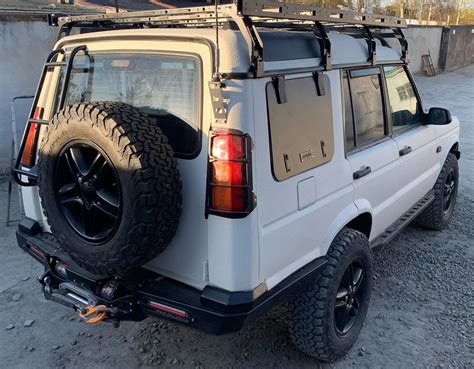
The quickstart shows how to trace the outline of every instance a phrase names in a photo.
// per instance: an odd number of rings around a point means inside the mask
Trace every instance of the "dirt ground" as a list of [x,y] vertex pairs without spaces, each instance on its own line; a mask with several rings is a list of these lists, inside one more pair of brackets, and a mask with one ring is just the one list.
[[428,231],[411,225],[395,240],[388,245],[375,251],[375,286],[367,319],[359,339],[348,355],[334,364],[323,364],[296,351],[288,338],[286,328],[286,306],[280,306],[239,333],[220,337],[211,336],[169,323],[151,319],[138,323],[125,322],[117,330],[109,325],[88,326],[78,321],[77,316],[66,308],[44,300],[36,279],[41,271],[40,265],[17,248],[14,233],[17,225],[5,228],[6,181],[0,182],[0,343],[0,368],[173,368],[297,368],[398,367],[472,368],[474,364],[473,314],[474,310],[474,241],[474,64],[467,68],[432,78],[424,77],[417,78],[426,105],[446,107],[461,120],[461,179],[457,206],[450,227],[442,232]]

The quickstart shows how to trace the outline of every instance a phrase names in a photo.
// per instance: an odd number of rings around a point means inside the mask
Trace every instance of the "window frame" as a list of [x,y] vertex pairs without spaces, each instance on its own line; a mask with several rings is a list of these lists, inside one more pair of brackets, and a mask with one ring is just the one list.
[[390,109],[390,99],[388,93],[388,89],[386,77],[384,67],[402,67],[411,85],[418,103],[420,104],[421,111],[426,114],[426,112],[423,106],[422,100],[416,85],[412,74],[407,65],[395,64],[386,64],[381,66],[382,68],[383,78],[386,100],[385,102],[387,114],[387,119],[389,123],[390,128],[392,137],[397,137],[409,131],[416,129],[426,124],[422,121],[416,124],[408,125],[405,126],[396,130],[393,129],[393,120],[392,115]]
[[[131,49],[119,49],[97,50],[93,52],[87,51],[86,53],[82,52],[83,56],[98,54],[140,54],[156,56],[173,57],[187,57],[196,61],[196,70],[198,75],[197,88],[198,95],[197,98],[197,103],[198,111],[196,124],[197,132],[197,138],[196,147],[194,151],[186,154],[174,152],[176,158],[179,159],[191,160],[196,158],[201,154],[203,143],[203,115],[204,111],[203,106],[203,98],[204,94],[203,87],[204,76],[203,63],[201,56],[198,53],[161,50],[157,51],[153,50],[137,48],[138,49],[129,48]],[[55,96],[52,102],[53,111],[51,112],[54,114],[58,113],[58,108],[59,94],[61,90],[63,82],[61,76],[61,71],[58,70],[59,76],[54,90]],[[70,57],[70,52],[66,52],[64,58]],[[65,92],[67,92],[68,85]]]
[[[344,143],[344,149],[346,158],[352,155],[384,142],[392,138],[393,133],[392,130],[391,119],[389,119],[389,109],[387,105],[387,93],[385,81],[385,77],[383,73],[383,66],[373,66],[372,65],[365,67],[356,67],[340,68],[341,92],[343,123]],[[352,101],[352,89],[350,80],[353,78],[349,73],[352,71],[356,71],[360,73],[360,75],[354,78],[363,77],[373,75],[378,75],[379,77],[381,100],[383,105],[382,109],[384,122],[384,137],[370,141],[362,145],[357,145],[357,138],[356,121],[354,113],[354,105]],[[354,148],[351,150],[347,150],[346,139],[345,118],[346,120],[345,111],[345,104],[343,88],[344,88],[344,73],[346,73],[347,84],[348,84],[350,100],[354,133]]]

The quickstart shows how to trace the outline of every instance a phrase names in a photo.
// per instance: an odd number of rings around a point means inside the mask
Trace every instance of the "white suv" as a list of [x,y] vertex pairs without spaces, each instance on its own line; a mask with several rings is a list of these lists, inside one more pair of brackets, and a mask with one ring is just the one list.
[[13,175],[23,188],[26,217],[17,231],[19,245],[46,266],[40,280],[46,297],[78,310],[87,322],[137,320],[150,316],[168,319],[214,334],[234,332],[279,302],[289,301],[289,332],[297,348],[321,360],[335,360],[351,347],[360,332],[370,301],[373,271],[371,248],[389,241],[415,218],[423,226],[441,230],[448,224],[454,207],[458,185],[459,121],[442,108],[424,110],[407,64],[407,43],[400,28],[406,26],[402,19],[299,5],[241,0],[229,5],[159,11],[53,18],[50,22],[60,26],[60,36],[45,65]]

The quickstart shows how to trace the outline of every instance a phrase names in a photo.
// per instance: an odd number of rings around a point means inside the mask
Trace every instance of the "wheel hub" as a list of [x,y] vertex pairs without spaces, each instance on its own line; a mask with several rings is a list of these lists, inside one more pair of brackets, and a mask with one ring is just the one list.
[[359,311],[365,298],[365,287],[366,281],[364,264],[359,259],[351,263],[345,271],[339,286],[336,296],[334,314],[334,318],[336,333],[341,336],[346,335],[354,325],[359,315]]
[[121,210],[121,198],[118,174],[113,166],[101,149],[89,143],[79,142],[74,142],[67,145],[60,154],[57,165],[55,183],[57,188],[55,192],[58,203],[69,225],[82,237],[94,243],[102,242],[112,235],[120,220]]
[[444,186],[443,197],[443,210],[445,213],[448,212],[451,206],[453,194],[455,192],[456,184],[454,172],[452,169],[447,175],[446,178]]

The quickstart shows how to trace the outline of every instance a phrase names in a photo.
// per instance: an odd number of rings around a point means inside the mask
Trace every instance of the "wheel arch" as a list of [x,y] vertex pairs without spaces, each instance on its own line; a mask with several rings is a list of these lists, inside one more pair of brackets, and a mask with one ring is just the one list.
[[[344,228],[350,228],[359,231],[364,234],[365,234],[369,240],[372,229],[372,215],[370,207],[364,206],[359,208],[356,203],[352,203],[348,207],[344,208],[334,220],[328,230],[327,235],[323,244],[325,247],[320,251],[325,254],[326,254],[332,242],[340,231]],[[363,205],[369,205],[368,203]]]
[[358,231],[366,235],[367,239],[371,238],[370,237],[371,232],[372,228],[372,214],[369,212],[362,212],[344,226],[346,228],[350,228]]
[[459,143],[458,141],[453,144],[452,144],[450,148],[449,153],[453,153],[459,161],[461,154],[459,148]]

